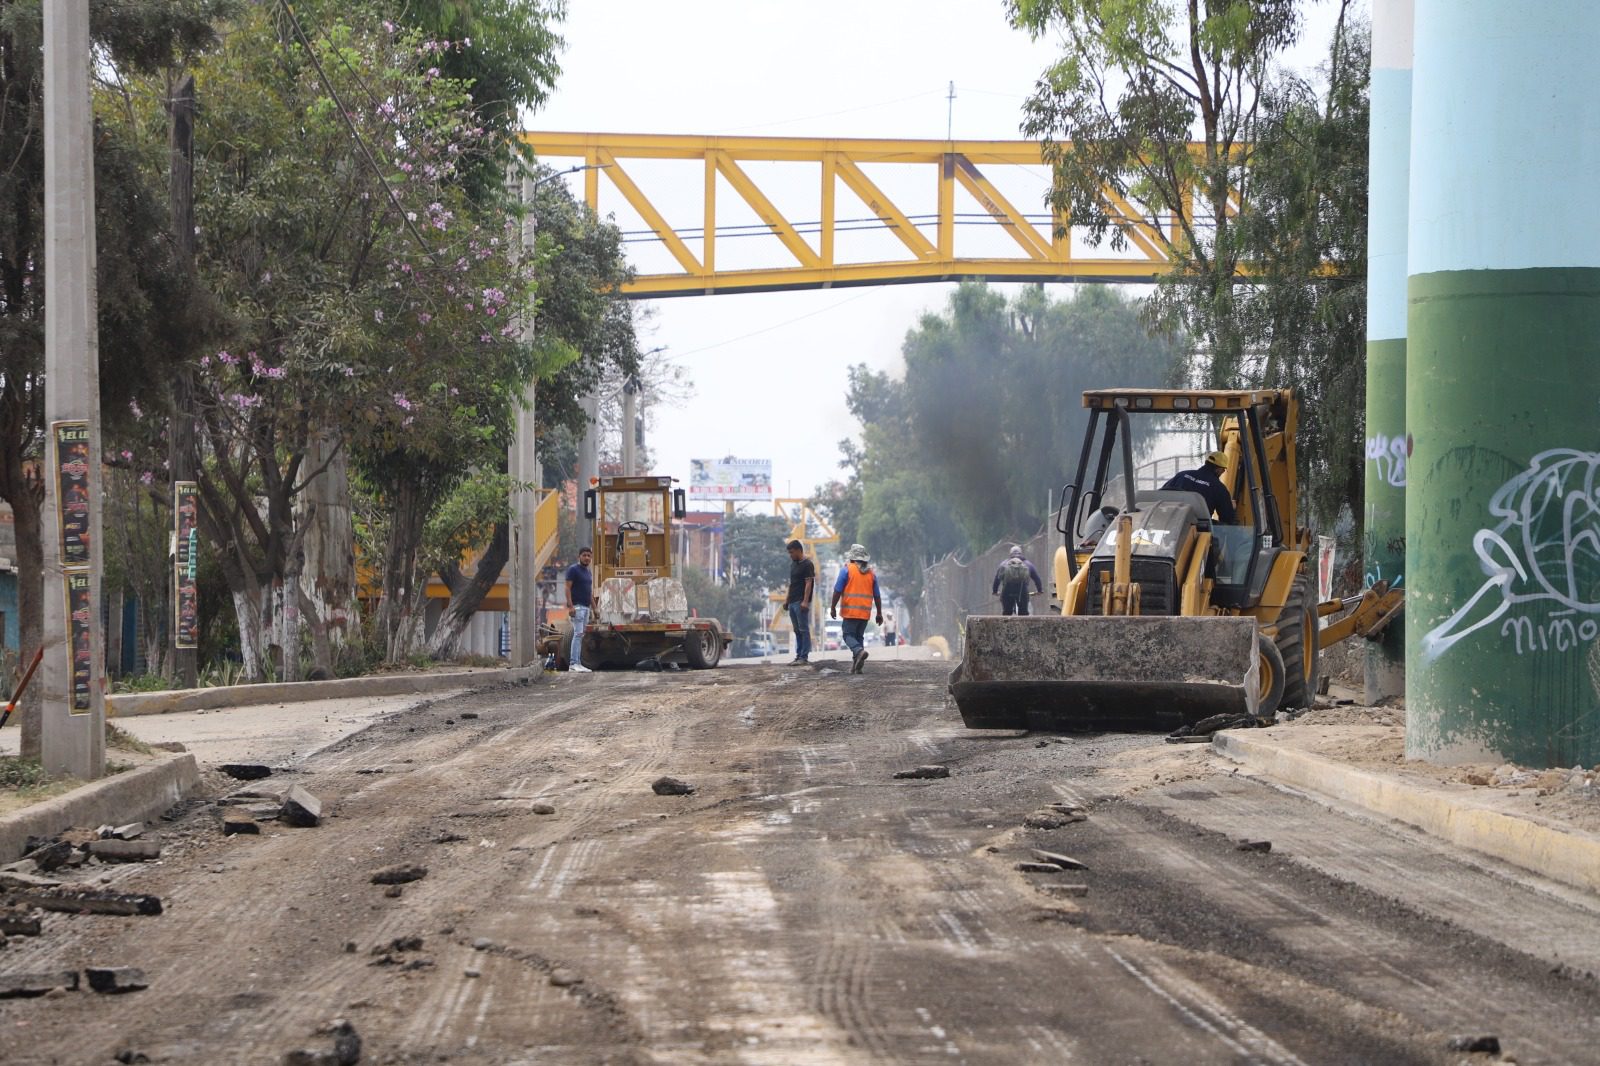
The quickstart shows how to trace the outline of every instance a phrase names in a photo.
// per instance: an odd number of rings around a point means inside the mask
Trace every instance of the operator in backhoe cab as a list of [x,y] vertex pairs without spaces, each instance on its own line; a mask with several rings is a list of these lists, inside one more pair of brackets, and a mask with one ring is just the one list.
[[999,565],[994,576],[992,594],[998,594],[1002,601],[1002,615],[1030,615],[1028,584],[1030,579],[1038,592],[1042,594],[1043,586],[1040,574],[1032,563],[1025,558],[1022,548],[1014,544],[1010,549],[1008,558]]
[[1161,487],[1161,491],[1188,491],[1200,494],[1221,524],[1237,525],[1235,508],[1229,491],[1222,483],[1221,476],[1231,465],[1229,457],[1223,451],[1213,451],[1207,455],[1203,464],[1198,469],[1178,472]]

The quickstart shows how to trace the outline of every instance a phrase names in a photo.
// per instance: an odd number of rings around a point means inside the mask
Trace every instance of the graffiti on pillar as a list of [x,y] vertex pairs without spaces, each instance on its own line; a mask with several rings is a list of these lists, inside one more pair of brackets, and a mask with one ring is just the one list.
[[1578,649],[1600,637],[1600,453],[1554,448],[1533,457],[1527,468],[1497,488],[1487,508],[1497,524],[1477,531],[1472,545],[1486,578],[1466,603],[1422,638],[1422,654],[1433,661],[1467,636],[1489,627],[1519,655],[1535,652],[1565,652]]
[[1366,438],[1366,459],[1377,464],[1379,478],[1390,486],[1402,488],[1407,485],[1407,463],[1413,447],[1411,435],[1389,436],[1381,433]]

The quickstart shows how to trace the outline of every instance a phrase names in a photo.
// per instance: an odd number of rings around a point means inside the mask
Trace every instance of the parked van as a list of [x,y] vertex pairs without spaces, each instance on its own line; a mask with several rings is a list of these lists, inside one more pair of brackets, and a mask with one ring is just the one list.
[[829,620],[825,622],[823,642],[823,650],[830,651],[837,651],[843,647],[842,632],[842,622],[838,620]]

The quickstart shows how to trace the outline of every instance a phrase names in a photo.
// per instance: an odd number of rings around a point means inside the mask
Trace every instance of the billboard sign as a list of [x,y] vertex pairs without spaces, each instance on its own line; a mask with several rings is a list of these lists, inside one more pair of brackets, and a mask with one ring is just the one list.
[[773,498],[771,460],[740,459],[729,457],[721,459],[692,459],[689,495],[692,499],[725,502],[767,502]]

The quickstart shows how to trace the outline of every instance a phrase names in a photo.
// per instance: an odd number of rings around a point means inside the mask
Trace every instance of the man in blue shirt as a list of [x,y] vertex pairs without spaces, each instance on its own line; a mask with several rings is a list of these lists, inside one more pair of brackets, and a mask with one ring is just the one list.
[[577,563],[570,566],[565,573],[567,602],[570,608],[573,631],[569,656],[569,670],[575,672],[590,672],[581,662],[582,639],[592,610],[592,574],[590,567],[592,560],[592,550],[586,546],[580,550]]
[[1228,525],[1237,524],[1237,517],[1231,494],[1221,480],[1222,473],[1230,467],[1231,463],[1228,456],[1223,451],[1214,451],[1208,454],[1203,464],[1195,470],[1181,471],[1161,486],[1163,491],[1175,490],[1195,492],[1201,495],[1220,523]]

